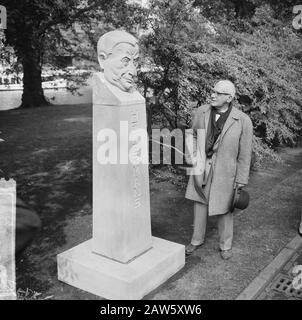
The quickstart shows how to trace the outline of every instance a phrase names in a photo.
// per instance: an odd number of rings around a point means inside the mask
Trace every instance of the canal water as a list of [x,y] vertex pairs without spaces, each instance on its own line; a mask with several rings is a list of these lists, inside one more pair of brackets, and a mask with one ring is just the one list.
[[[92,103],[92,90],[91,86],[82,86],[76,93],[72,93],[65,88],[55,89],[44,89],[45,96],[49,99],[52,104],[63,105],[70,105],[77,104]],[[15,91],[0,91],[0,110],[7,110],[16,108],[21,105],[22,90],[17,90]]]

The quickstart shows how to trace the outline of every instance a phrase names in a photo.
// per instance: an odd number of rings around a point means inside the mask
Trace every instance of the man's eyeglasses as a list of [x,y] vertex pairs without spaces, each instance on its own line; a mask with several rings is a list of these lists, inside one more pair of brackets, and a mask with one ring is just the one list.
[[215,90],[212,90],[212,94],[221,95],[231,95],[228,93],[220,92]]

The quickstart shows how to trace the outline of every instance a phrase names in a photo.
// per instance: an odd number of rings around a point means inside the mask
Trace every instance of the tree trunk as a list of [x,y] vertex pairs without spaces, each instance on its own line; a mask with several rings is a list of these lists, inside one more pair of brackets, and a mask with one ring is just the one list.
[[20,108],[31,108],[36,107],[45,106],[50,104],[45,97],[43,92],[42,85],[42,77],[41,73],[42,73],[40,53],[34,50],[26,50],[21,58],[23,69],[23,89],[22,102]]

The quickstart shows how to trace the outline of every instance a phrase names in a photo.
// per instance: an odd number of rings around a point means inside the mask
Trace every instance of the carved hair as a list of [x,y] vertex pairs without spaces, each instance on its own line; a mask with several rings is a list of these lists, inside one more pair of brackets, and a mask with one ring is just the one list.
[[128,32],[121,30],[117,30],[106,33],[98,40],[97,47],[97,51],[98,55],[101,53],[105,53],[106,55],[107,56],[111,54],[113,50],[114,47],[121,43],[128,43],[134,46],[138,44],[138,40]]

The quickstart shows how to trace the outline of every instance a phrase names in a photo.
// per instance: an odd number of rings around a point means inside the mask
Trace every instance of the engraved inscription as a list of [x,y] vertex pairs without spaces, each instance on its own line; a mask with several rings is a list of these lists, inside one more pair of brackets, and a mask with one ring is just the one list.
[[[134,174],[133,181],[133,194],[134,204],[134,208],[137,208],[141,206],[141,190],[140,175],[141,177],[140,171],[139,164],[133,164],[133,170]],[[139,112],[136,110],[132,110],[131,115],[131,128],[132,130],[136,128],[139,120]],[[132,144],[134,144],[133,141]]]

